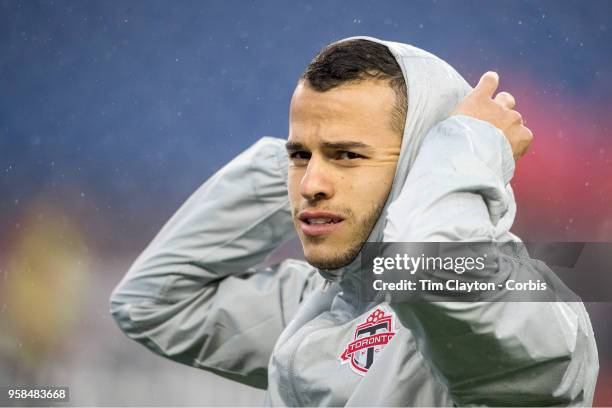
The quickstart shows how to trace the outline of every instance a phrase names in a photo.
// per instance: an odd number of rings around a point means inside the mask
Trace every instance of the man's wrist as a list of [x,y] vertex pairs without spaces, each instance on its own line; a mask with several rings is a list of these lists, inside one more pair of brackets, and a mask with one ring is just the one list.
[[501,159],[500,168],[492,168],[493,171],[499,172],[504,184],[508,184],[514,175],[515,163],[511,145],[502,131],[491,123],[468,115],[459,114],[451,116],[446,120],[450,126],[459,126],[469,131],[472,137],[469,138],[472,152],[481,160],[491,167],[492,163],[497,161],[492,159],[498,155]]

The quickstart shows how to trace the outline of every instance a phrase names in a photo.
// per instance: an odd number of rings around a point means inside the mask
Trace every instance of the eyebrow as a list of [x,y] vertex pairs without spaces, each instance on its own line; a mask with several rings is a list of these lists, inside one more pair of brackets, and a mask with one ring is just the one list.
[[[363,149],[367,149],[371,148],[371,146],[361,142],[351,141],[338,141],[336,142],[325,142],[321,143],[321,147],[329,149],[346,150],[358,148]],[[287,142],[285,146],[288,152],[293,152],[301,150],[307,150],[303,144],[298,142]]]

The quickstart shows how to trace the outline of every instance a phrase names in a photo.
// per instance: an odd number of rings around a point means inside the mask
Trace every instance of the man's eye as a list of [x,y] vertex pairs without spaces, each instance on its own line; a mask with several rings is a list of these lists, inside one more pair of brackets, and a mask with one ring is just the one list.
[[310,152],[302,151],[295,151],[297,152],[293,152],[289,155],[292,160],[306,160],[310,159],[311,155],[311,153]]
[[339,151],[337,155],[337,159],[340,160],[349,160],[361,158],[365,157],[361,155],[353,152],[347,151]]

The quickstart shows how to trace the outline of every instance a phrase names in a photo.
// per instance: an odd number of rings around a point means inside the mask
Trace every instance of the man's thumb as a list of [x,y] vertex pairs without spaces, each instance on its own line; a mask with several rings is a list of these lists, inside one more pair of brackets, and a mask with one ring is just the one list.
[[483,74],[475,88],[473,93],[492,98],[499,84],[499,77],[497,73],[493,71],[489,71]]

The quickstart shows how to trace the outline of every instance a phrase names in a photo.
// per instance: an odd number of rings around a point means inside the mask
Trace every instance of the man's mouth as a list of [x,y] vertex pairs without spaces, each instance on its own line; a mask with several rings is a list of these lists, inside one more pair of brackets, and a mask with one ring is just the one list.
[[334,231],[340,227],[344,220],[340,215],[328,212],[314,211],[304,211],[299,214],[300,227],[305,236],[320,236],[328,234]]

